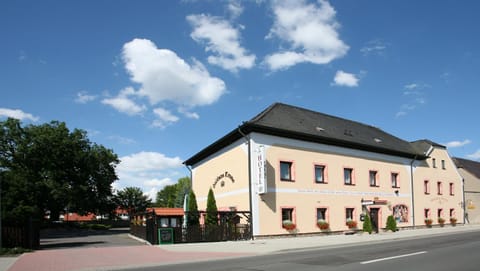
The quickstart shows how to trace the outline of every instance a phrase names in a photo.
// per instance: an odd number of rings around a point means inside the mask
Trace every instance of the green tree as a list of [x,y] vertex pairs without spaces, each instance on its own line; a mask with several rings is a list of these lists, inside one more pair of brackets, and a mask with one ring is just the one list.
[[144,211],[151,205],[151,200],[147,196],[143,194],[142,190],[138,187],[127,187],[122,190],[118,191],[117,195],[115,197],[119,207],[123,209],[128,211],[130,218],[136,213]]
[[363,224],[363,232],[369,232],[367,233],[371,234],[373,230],[372,227],[372,223],[369,215],[368,212],[365,216],[365,218]]
[[155,206],[162,207],[169,207],[182,208],[185,196],[186,194],[187,196],[191,188],[190,181],[190,177],[185,177],[179,179],[176,184],[170,185],[165,186],[161,191],[157,192],[156,203],[155,201]]
[[199,225],[199,216],[198,207],[195,194],[193,190],[190,190],[190,192],[188,198],[188,204],[187,221],[187,225],[190,226],[195,226]]
[[175,207],[179,207],[175,205],[177,193],[177,185],[175,184],[173,185],[169,185],[165,186],[162,190],[157,192],[156,204],[155,205],[159,207],[171,207],[169,208]]
[[22,126],[19,120],[9,118],[5,121],[0,122],[0,171],[2,182],[2,209],[6,210],[2,214],[5,218],[23,220],[29,217],[42,219],[46,212],[50,212],[50,220],[58,220],[60,212],[67,209],[72,212],[86,213],[107,209],[108,198],[112,196],[111,184],[117,179],[115,167],[119,162],[117,155],[110,150],[90,142],[85,131],[77,129],[70,131],[64,122],[53,121],[47,124]]
[[208,225],[218,225],[218,210],[216,204],[216,202],[212,188],[210,188],[209,191],[207,199],[207,203],[206,214],[205,224]]
[[179,207],[177,208],[183,207],[184,201],[185,196],[188,195],[191,189],[191,181],[189,177],[183,177],[178,180],[176,185],[177,187],[177,191],[175,203],[175,207]]
[[394,219],[393,215],[389,215],[391,216],[388,216],[387,220],[386,227],[387,230],[391,230],[393,232],[397,231],[397,226],[395,218]]

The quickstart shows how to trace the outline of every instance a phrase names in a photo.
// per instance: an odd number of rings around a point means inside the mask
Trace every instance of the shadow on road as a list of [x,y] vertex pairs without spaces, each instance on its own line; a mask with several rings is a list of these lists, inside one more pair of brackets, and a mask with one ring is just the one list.
[[50,245],[48,241],[44,242],[42,242],[41,247],[41,249],[56,249],[67,248],[84,247],[88,247],[100,244],[104,244],[105,242],[100,241],[86,242],[69,242],[51,243]]
[[140,242],[132,239],[128,236],[129,232],[129,228],[117,228],[106,230],[76,229],[74,228],[60,228],[56,229],[45,229],[40,232],[40,249],[56,249],[79,248],[93,247],[124,246],[143,245]]

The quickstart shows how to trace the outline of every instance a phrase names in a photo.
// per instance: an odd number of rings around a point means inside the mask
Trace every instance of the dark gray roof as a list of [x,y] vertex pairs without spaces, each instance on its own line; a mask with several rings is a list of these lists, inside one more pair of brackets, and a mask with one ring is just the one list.
[[353,121],[317,112],[302,108],[280,103],[275,103],[249,121],[245,122],[239,127],[184,162],[187,165],[192,165],[242,137],[242,134],[247,134],[251,132],[255,132],[295,139],[332,145],[404,157],[421,159],[425,158],[422,152],[417,151],[410,143],[385,132],[378,128]]
[[427,152],[429,151],[431,147],[436,147],[444,149],[446,149],[446,147],[440,144],[439,144],[427,139],[422,139],[424,140],[418,140],[410,143],[415,148],[417,152],[425,155],[429,155]]
[[469,160],[455,157],[453,158],[452,158],[457,168],[462,168],[475,176],[480,179],[480,162]]

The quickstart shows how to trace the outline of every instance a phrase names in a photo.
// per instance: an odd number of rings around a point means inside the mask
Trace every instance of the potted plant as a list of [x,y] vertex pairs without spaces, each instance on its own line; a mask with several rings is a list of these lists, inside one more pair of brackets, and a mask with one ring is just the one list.
[[424,222],[426,223],[424,224],[428,227],[431,227],[433,222],[433,220],[429,218],[426,218]]
[[347,219],[346,224],[350,230],[351,229],[357,228],[357,222],[351,219]]
[[450,222],[452,226],[456,226],[457,220],[455,217],[451,217],[450,220]]
[[317,222],[317,226],[322,230],[328,230],[329,228],[329,223],[327,222],[323,219],[319,219]]
[[443,227],[445,223],[445,219],[441,217],[438,218],[438,223],[439,223],[441,227]]
[[284,220],[282,223],[282,227],[285,228],[285,229],[291,231],[289,230],[293,230],[297,227],[296,226],[292,221],[288,220]]

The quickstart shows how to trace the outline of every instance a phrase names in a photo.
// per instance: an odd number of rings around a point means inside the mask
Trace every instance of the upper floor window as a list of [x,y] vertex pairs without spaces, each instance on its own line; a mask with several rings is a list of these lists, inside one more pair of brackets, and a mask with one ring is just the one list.
[[436,159],[434,158],[432,158],[432,164],[433,168],[436,168]]
[[455,193],[454,188],[454,183],[450,183],[449,186],[449,193],[452,197]]
[[315,165],[315,182],[318,183],[326,183],[325,168],[325,166],[323,165]]
[[399,188],[400,186],[399,182],[398,173],[391,173],[391,180],[392,188]]
[[353,185],[353,169],[351,168],[344,168],[344,184],[347,185]]
[[441,160],[441,163],[442,169],[446,169],[445,160]]
[[424,183],[424,193],[428,195],[429,193],[430,195],[430,185],[429,180],[425,180]]
[[369,180],[370,186],[374,187],[379,186],[377,182],[377,171],[375,171],[371,170],[370,172],[369,170]]
[[292,171],[293,163],[291,162],[281,161],[280,164],[280,176],[282,181],[293,181],[293,169]]
[[438,195],[442,195],[443,193],[443,189],[442,182],[437,182],[437,193]]

